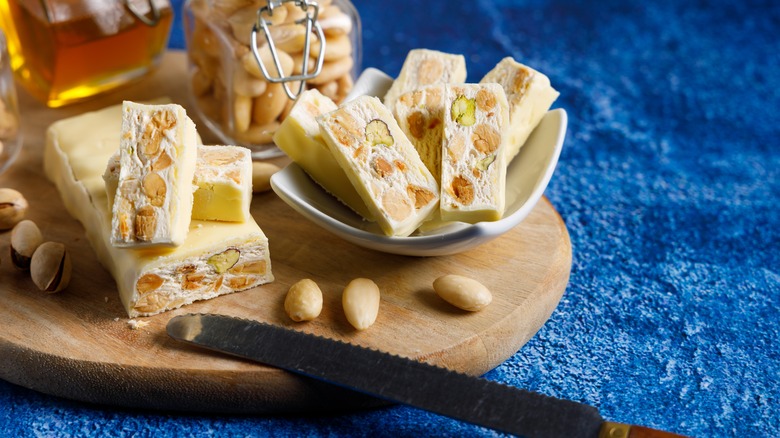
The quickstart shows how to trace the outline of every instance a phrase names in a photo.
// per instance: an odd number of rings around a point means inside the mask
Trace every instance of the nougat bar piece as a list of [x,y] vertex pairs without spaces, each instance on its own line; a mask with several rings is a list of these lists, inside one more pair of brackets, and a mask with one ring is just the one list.
[[273,281],[268,240],[253,218],[240,222],[192,221],[186,239],[180,246],[172,248],[162,247],[118,248],[110,242],[112,213],[106,197],[105,185],[102,175],[111,156],[116,150],[119,139],[122,114],[121,106],[116,105],[101,110],[58,121],[48,128],[44,156],[44,169],[47,176],[56,186],[68,212],[81,222],[98,261],[114,276],[121,301],[129,317],[152,315],[200,300],[252,288]]
[[395,106],[397,100],[401,95],[427,85],[450,83],[464,83],[467,75],[465,58],[461,55],[452,54],[426,49],[414,49],[409,52],[398,76],[384,97],[384,104],[392,110]]
[[394,114],[401,128],[415,147],[421,159],[437,181],[440,182],[441,172],[441,154],[442,148],[444,109],[443,98],[444,84],[427,86],[400,96],[395,105]]
[[[221,145],[199,145],[193,183],[195,187],[193,196],[192,219],[242,222],[249,218],[252,195],[252,164],[250,151],[244,147]],[[103,178],[105,182],[109,208],[112,208],[120,173],[119,151],[110,157]]]
[[493,69],[484,76],[480,83],[499,83],[504,89],[510,109],[510,123],[508,133],[508,144],[506,149],[507,159],[507,164],[516,156],[524,143],[560,94],[551,85],[548,77],[537,71],[516,61],[510,57],[505,57]]
[[317,119],[324,139],[339,164],[345,171],[352,184],[372,213],[384,233],[393,236],[408,236],[436,210],[439,198],[439,186],[387,108],[375,97],[361,96],[336,110],[323,115]]
[[122,247],[145,246],[178,246],[184,242],[189,228],[193,199],[192,182],[196,164],[197,146],[197,136],[195,126],[182,107],[176,104],[148,105],[125,101],[122,107],[122,117],[120,143],[120,175],[112,212],[111,244]]
[[316,117],[337,109],[337,105],[328,97],[323,95],[317,89],[310,89],[301,93],[297,101],[274,135],[273,139],[276,145],[296,163],[320,186],[365,219],[373,221],[373,216],[323,140]]
[[506,176],[505,133],[509,120],[508,105],[503,88],[497,84],[445,85],[444,100],[448,115],[444,121],[444,137],[443,141],[440,210],[442,220],[471,223],[500,220],[503,215],[505,207]]

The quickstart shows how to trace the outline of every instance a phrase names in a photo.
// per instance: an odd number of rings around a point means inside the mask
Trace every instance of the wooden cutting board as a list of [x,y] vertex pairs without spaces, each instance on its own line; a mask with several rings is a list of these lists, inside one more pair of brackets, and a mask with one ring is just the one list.
[[[27,217],[37,222],[47,240],[65,242],[73,258],[73,277],[68,290],[54,296],[38,292],[27,274],[13,269],[9,255],[10,232],[0,233],[0,378],[44,393],[101,404],[189,411],[252,413],[343,409],[378,404],[374,399],[269,367],[180,344],[167,336],[164,329],[171,316],[188,313],[218,313],[265,321],[399,354],[475,375],[482,374],[502,363],[526,343],[550,316],[567,286],[571,265],[571,245],[564,222],[544,197],[525,221],[505,235],[470,251],[453,256],[424,258],[389,255],[353,246],[303,219],[272,192],[253,196],[252,213],[269,238],[275,282],[252,290],[218,298],[148,318],[149,326],[131,330],[112,278],[98,263],[79,223],[67,214],[55,188],[43,175],[42,160],[45,130],[53,121],[127,100],[146,100],[165,95],[191,109],[185,92],[185,54],[175,51],[164,56],[161,68],[147,80],[92,101],[61,109],[48,109],[20,90],[24,148],[17,162],[0,179],[0,186],[19,189],[31,203]],[[340,298],[344,285],[357,276],[371,278],[381,287],[382,299],[376,324],[361,333],[352,329],[341,311]],[[494,302],[481,312],[471,313],[455,309],[438,298],[432,290],[433,279],[450,272],[476,278],[493,292]],[[313,278],[324,293],[324,309],[318,320],[294,324],[283,312],[283,299],[290,285],[302,278]],[[217,142],[204,128],[200,130],[205,142]]]

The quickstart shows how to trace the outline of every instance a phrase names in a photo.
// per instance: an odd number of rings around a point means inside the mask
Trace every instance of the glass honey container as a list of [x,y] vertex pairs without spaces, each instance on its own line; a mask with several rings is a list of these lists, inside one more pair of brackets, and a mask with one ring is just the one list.
[[226,144],[242,145],[250,149],[254,158],[269,158],[283,153],[272,144],[272,137],[292,107],[298,95],[305,89],[315,88],[338,103],[349,93],[360,70],[361,58],[361,32],[359,15],[350,0],[187,0],[184,7],[184,22],[188,56],[189,87],[195,108],[202,121]]
[[168,0],[0,0],[0,24],[7,35],[9,55],[16,79],[31,94],[51,107],[58,107],[90,97],[115,88],[142,77],[158,65],[166,46],[174,13]]

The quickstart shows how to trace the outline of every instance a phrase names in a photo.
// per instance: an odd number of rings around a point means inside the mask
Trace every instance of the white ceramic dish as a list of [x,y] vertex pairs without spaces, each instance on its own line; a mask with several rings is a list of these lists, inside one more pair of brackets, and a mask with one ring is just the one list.
[[[445,224],[428,230],[424,227],[408,237],[391,237],[383,234],[376,223],[366,221],[320,187],[294,162],[271,177],[272,188],[281,199],[309,220],[348,241],[360,246],[388,253],[416,256],[435,256],[459,253],[468,250],[497,237],[519,224],[531,211],[541,197],[553,174],[563,145],[567,124],[567,113],[559,108],[547,113],[507,169],[506,213],[500,221],[467,224],[458,222]],[[377,69],[368,68],[358,79],[348,99],[364,94],[382,97],[392,83],[392,78]]]

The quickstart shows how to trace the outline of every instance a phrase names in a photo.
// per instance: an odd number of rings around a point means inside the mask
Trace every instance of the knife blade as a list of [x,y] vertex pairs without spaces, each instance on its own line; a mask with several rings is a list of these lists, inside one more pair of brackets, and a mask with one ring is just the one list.
[[562,437],[607,438],[661,438],[682,436],[647,428],[605,421],[594,407],[517,388],[384,352],[256,321],[211,314],[190,314],[173,317],[167,325],[167,332],[172,338],[210,349],[249,359],[368,394],[474,424],[520,436],[547,438]]

